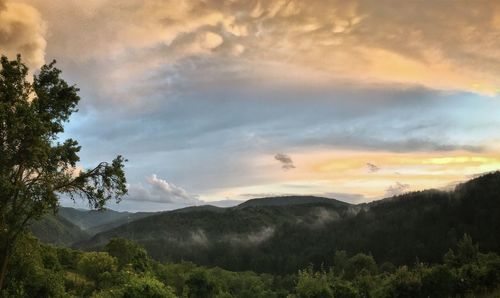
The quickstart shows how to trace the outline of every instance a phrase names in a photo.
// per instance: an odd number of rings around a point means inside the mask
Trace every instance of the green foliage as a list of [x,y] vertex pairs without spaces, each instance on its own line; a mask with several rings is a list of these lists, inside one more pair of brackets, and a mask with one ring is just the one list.
[[83,255],[78,262],[77,267],[79,272],[85,276],[89,279],[95,282],[97,288],[101,288],[105,285],[109,283],[117,269],[117,259],[104,252],[90,252]]
[[385,291],[385,297],[418,297],[421,289],[421,283],[420,276],[414,271],[410,269],[406,266],[403,266],[396,271],[393,275],[388,278],[388,282]]
[[32,81],[28,79],[28,68],[22,63],[20,55],[12,61],[3,55],[0,60],[0,241],[0,290],[2,289],[9,258],[18,238],[34,219],[39,219],[50,211],[57,211],[60,194],[66,194],[72,198],[78,196],[87,199],[91,207],[101,209],[111,199],[120,200],[127,192],[125,175],[123,170],[125,159],[119,155],[111,163],[103,162],[91,170],[75,171],[79,156],[80,147],[76,141],[72,139],[61,141],[59,137],[64,131],[64,125],[75,111],[79,101],[78,88],[70,85],[60,78],[61,71],[55,67],[55,61],[42,67]]
[[365,274],[372,275],[377,272],[377,265],[373,257],[365,254],[359,253],[349,259],[346,265],[345,274],[346,274],[346,278],[351,279],[355,278],[356,276],[363,275],[367,275]]
[[66,245],[68,246],[78,241],[82,241],[88,239],[89,235],[71,222],[57,214],[51,214],[49,213],[33,223],[29,228],[32,233],[43,242],[58,245]]
[[327,274],[324,272],[314,272],[312,268],[307,268],[309,269],[299,271],[298,276],[298,281],[295,289],[297,297],[302,298],[323,298],[334,297],[332,289],[329,282]]
[[[328,203],[327,199],[308,202],[284,198],[277,203],[275,199],[262,199],[231,208],[195,207],[152,215],[104,232],[78,245],[85,249],[101,249],[112,237],[121,237],[133,240],[144,246],[153,259],[165,262],[179,262],[185,260],[209,267],[219,266],[227,270],[240,271],[248,270],[279,275],[291,274],[312,264],[315,269],[333,266],[337,273],[347,270],[347,259],[341,261],[332,257],[336,251],[345,251],[345,256],[360,253],[370,255],[379,262],[387,264],[380,269],[392,274],[398,266],[413,264],[417,258],[423,263],[438,263],[443,261],[443,256],[451,246],[460,254],[453,257],[458,263],[467,262],[477,249],[469,245],[469,252],[464,251],[467,247],[455,248],[464,233],[470,235],[484,251],[500,252],[500,237],[496,236],[496,227],[500,226],[500,181],[500,172],[486,175],[470,181],[450,192],[432,190],[417,192],[360,205],[339,204],[335,201]],[[335,220],[328,221],[328,214],[334,214]],[[318,221],[319,214],[326,218]]]
[[358,290],[351,282],[339,279],[332,281],[333,297],[338,298],[355,298],[360,297],[359,291]]
[[[291,275],[279,276],[249,272],[233,272],[218,268],[205,268],[188,262],[176,263],[159,263],[150,259],[142,247],[135,243],[121,239],[116,239],[107,246],[111,251],[123,249],[123,254],[103,252],[83,252],[65,248],[42,245],[34,238],[24,234],[14,249],[13,261],[21,265],[8,273],[8,286],[0,297],[114,297],[118,298],[133,297],[209,297],[268,298],[319,297],[323,298],[400,297],[455,297],[459,296],[488,297],[498,292],[500,281],[500,256],[493,253],[483,254],[475,249],[476,245],[466,237],[452,250],[453,254],[460,255],[461,263],[428,264],[418,263],[413,266],[400,266],[393,272],[380,270],[373,257],[363,254],[357,254],[350,257],[344,252],[335,253],[335,265],[327,270],[315,270],[312,265]],[[132,268],[134,264],[149,264],[138,270]]]
[[458,267],[471,262],[476,261],[479,253],[479,248],[477,244],[474,244],[470,236],[466,234],[464,235],[460,242],[459,242],[455,251],[450,249],[444,256],[445,263],[452,266]]
[[143,297],[160,298],[164,298],[175,297],[175,296],[171,289],[167,287],[159,281],[151,277],[141,277],[137,278],[133,278],[130,282],[125,285],[124,294],[123,298],[139,298]]
[[[225,297],[252,298],[319,297],[468,297],[487,297],[498,294],[500,281],[500,256],[494,253],[483,254],[467,234],[442,258],[443,264],[415,262],[398,267],[386,261],[379,266],[372,255],[361,253],[350,255],[345,251],[332,252],[324,266],[309,266],[295,274],[278,275],[260,274],[253,272],[233,272],[218,268],[201,267],[190,262],[170,263],[160,263],[150,258],[143,247],[129,240],[116,238],[106,245],[107,252],[85,252],[39,244],[35,238],[23,234],[23,238],[15,248],[12,261],[21,265],[7,275],[8,286],[0,297],[62,297],[66,296],[87,297]],[[253,257],[262,258],[255,248],[246,255],[251,261]],[[292,257],[284,255],[281,260],[283,264],[297,262]],[[197,215],[202,218],[208,214],[203,211]],[[250,216],[246,211],[238,214]],[[311,230],[307,228],[302,232]]]
[[427,297],[445,297],[451,293],[454,293],[457,282],[457,277],[454,273],[449,267],[442,265],[438,265],[431,267],[424,270],[421,275],[421,292],[422,296]]
[[150,267],[150,262],[149,257],[146,251],[143,247],[136,243],[132,241],[126,239],[120,238],[113,238],[106,246],[106,250],[109,254],[117,259],[118,263],[120,269],[129,266],[134,270],[139,272],[143,272],[147,271]]
[[7,287],[0,293],[0,297],[61,297],[65,294],[63,273],[60,269],[60,265],[55,257],[53,248],[47,248],[40,246],[38,240],[28,235],[21,235],[14,248],[11,258],[11,262],[17,264],[8,273],[6,277],[6,283]]
[[186,282],[186,286],[185,293],[190,298],[204,297],[208,298],[215,297],[218,292],[218,289],[215,283],[210,279],[205,271],[195,270],[189,277]]

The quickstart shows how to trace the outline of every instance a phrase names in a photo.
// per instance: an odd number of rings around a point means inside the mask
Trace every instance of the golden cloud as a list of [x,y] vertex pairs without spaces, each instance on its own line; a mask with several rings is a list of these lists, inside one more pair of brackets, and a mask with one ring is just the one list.
[[[364,84],[399,84],[422,85],[432,89],[470,91],[486,94],[496,94],[500,87],[500,5],[485,1],[472,1],[467,4],[438,1],[406,1],[402,2],[357,0],[341,1],[312,0],[308,1],[290,0],[172,1],[141,1],[137,0],[121,1],[99,0],[88,1],[44,0],[24,0],[42,12],[49,23],[51,53],[71,60],[113,59],[117,69],[132,60],[141,65],[144,70],[176,62],[191,56],[211,54],[207,59],[221,60],[219,67],[239,68],[258,77],[264,76],[330,84],[335,81],[346,79]],[[39,36],[42,27],[31,26],[41,20],[37,17],[25,19],[34,30],[30,36]],[[42,49],[43,38],[29,39],[35,44],[30,47]],[[191,36],[194,43],[187,47],[184,41]],[[130,66],[123,66],[123,72],[127,72]]]
[[31,6],[23,3],[9,2],[0,1],[0,50],[1,54],[6,55],[11,58],[18,54],[22,54],[25,61],[28,65],[35,68],[41,66],[44,62],[44,58],[46,45],[45,34],[46,28],[41,16],[37,10]]

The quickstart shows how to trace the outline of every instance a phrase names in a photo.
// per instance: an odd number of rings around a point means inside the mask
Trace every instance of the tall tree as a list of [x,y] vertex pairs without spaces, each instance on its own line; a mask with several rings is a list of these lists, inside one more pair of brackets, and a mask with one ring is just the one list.
[[66,195],[74,200],[78,197],[85,199],[93,209],[102,209],[110,199],[120,201],[127,192],[126,180],[123,168],[125,159],[119,155],[111,162],[102,162],[92,169],[86,170],[77,170],[78,154],[81,148],[75,140],[69,139],[62,141],[59,136],[64,130],[64,125],[72,114],[77,111],[77,105],[80,99],[78,95],[79,89],[66,83],[60,76],[61,71],[55,67],[55,61],[42,67],[38,74],[34,76],[32,81],[28,81],[28,67],[22,63],[20,55],[15,61],[4,56],[0,58],[0,232],[0,291],[7,273],[9,256],[19,236],[26,228],[32,220],[37,219],[51,211],[56,212],[59,205],[59,195]]

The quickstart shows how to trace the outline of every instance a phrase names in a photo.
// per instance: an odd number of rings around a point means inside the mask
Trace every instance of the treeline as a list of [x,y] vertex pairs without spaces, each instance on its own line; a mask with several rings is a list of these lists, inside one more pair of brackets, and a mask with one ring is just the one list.
[[151,259],[144,248],[134,242],[119,238],[112,239],[101,252],[88,252],[42,244],[36,238],[25,234],[17,244],[11,262],[16,265],[8,272],[6,286],[0,297],[207,297],[271,297],[305,298],[352,297],[450,297],[461,296],[488,297],[500,294],[500,256],[493,253],[481,253],[468,235],[464,236],[457,246],[446,253],[441,263],[430,265],[415,260],[412,266],[396,266],[387,262],[378,265],[371,255],[361,254],[349,256],[343,251],[338,251],[331,257],[333,265],[316,270],[311,265],[295,274],[281,275],[259,274],[252,272],[233,272],[217,268],[201,267],[189,262],[161,263]]
[[439,263],[449,247],[455,247],[465,233],[470,235],[484,251],[500,252],[500,239],[497,231],[500,224],[500,172],[480,176],[463,184],[449,192],[434,190],[414,192],[366,204],[354,205],[326,201],[297,204],[288,198],[283,198],[280,205],[265,205],[267,198],[254,205],[248,203],[241,206],[226,209],[201,207],[155,214],[98,234],[86,241],[76,244],[78,248],[91,250],[102,249],[111,238],[121,237],[136,241],[145,247],[149,254],[156,260],[164,262],[178,262],[185,260],[208,267],[218,266],[231,271],[250,271],[280,275],[294,273],[312,264],[317,271],[322,265],[327,268],[334,265],[331,257],[335,252],[345,250],[350,256],[360,252],[372,255],[379,263],[390,262],[397,266],[415,263],[416,258],[426,263]]

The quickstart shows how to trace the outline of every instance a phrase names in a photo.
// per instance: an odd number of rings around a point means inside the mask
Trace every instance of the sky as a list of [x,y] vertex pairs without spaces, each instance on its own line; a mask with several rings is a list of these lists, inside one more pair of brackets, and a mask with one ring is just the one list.
[[[80,111],[71,118],[62,137],[77,139],[82,146],[80,167],[87,168],[121,154],[130,161],[125,165],[130,194],[119,204],[109,204],[111,209],[136,211],[156,211],[209,203],[227,207],[250,198],[291,194],[324,196],[354,203],[366,202],[411,191],[433,188],[447,189],[478,174],[500,169],[500,3],[493,1],[472,1],[264,0],[147,1],[133,0],[0,0],[0,53],[12,58],[19,52],[34,74],[44,64],[56,59],[64,79],[80,88]],[[63,199],[63,206],[73,204]]]

